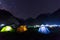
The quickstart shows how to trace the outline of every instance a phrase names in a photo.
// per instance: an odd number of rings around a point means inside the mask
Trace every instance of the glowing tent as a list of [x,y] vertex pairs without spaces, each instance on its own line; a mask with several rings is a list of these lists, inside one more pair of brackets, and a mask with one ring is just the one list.
[[19,32],[23,32],[27,31],[27,29],[26,25],[21,25],[21,26],[17,28],[18,33]]
[[48,28],[44,27],[40,27],[38,31],[39,32],[45,34],[49,34],[50,32],[50,30]]
[[13,30],[14,29],[10,26],[6,26],[2,28],[0,32],[8,32]]

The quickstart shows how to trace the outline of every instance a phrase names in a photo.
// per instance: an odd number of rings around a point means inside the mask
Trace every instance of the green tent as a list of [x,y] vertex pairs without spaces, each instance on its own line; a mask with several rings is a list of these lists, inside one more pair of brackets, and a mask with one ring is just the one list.
[[12,32],[13,30],[14,29],[10,26],[6,26],[2,28],[0,32]]

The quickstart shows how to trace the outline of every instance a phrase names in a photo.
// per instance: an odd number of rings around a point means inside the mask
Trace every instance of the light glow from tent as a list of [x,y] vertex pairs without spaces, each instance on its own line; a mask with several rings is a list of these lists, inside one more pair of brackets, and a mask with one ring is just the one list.
[[12,31],[14,29],[10,26],[6,26],[2,28],[1,31],[1,32],[5,32]]

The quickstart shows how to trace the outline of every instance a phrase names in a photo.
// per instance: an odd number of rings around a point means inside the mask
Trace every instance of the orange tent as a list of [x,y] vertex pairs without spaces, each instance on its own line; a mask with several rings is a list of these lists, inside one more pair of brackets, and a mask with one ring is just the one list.
[[27,31],[27,26],[25,25],[21,25],[21,26],[17,28],[18,33],[19,32],[23,32]]

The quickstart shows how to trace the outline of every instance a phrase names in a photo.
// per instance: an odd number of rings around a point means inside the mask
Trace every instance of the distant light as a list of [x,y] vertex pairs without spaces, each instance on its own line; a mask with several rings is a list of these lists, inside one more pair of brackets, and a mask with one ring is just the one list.
[[14,29],[10,26],[6,26],[2,28],[1,31],[1,32],[5,32],[12,31]]
[[34,28],[34,26],[29,25],[28,28]]
[[5,26],[5,24],[1,24],[0,26]]
[[34,28],[40,27],[40,25],[34,25]]
[[49,26],[51,28],[54,26]]
[[48,27],[60,27],[60,25],[52,24],[54,25],[45,24],[47,25],[41,24],[43,25],[40,25],[42,28],[43,26]]
[[19,32],[23,32],[27,31],[27,29],[26,25],[21,25],[21,26],[17,28],[18,33]]
[[42,24],[41,27],[46,26]]
[[49,26],[47,23],[45,26]]
[[38,31],[39,32],[45,34],[49,34],[50,32],[50,30],[48,28],[44,27],[40,27]]

